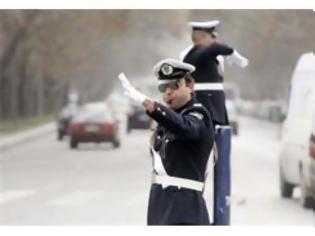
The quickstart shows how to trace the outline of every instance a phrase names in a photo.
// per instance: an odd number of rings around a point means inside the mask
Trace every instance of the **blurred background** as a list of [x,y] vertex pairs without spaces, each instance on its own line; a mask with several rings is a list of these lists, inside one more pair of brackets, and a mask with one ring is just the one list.
[[[199,21],[220,20],[218,41],[230,45],[251,61],[246,69],[225,65],[227,104],[233,130],[231,221],[232,225],[315,225],[314,207],[315,164],[308,165],[314,159],[307,157],[307,170],[311,180],[300,179],[295,181],[285,178],[281,167],[282,139],[282,126],[289,113],[292,76],[298,61],[302,54],[315,51],[315,16],[313,10],[0,10],[0,225],[65,225],[69,224],[144,225],[150,180],[151,162],[148,149],[152,123],[145,114],[144,110],[129,101],[123,94],[116,75],[123,71],[136,87],[157,100],[160,98],[152,71],[153,64],[164,58],[178,58],[180,52],[191,44],[189,21]],[[212,195],[211,188],[212,180],[209,176],[209,187],[205,197],[211,214]],[[304,186],[304,182],[314,187],[306,190],[294,187]],[[301,176],[302,161],[298,161],[297,167]],[[315,68],[313,61],[310,67]]]

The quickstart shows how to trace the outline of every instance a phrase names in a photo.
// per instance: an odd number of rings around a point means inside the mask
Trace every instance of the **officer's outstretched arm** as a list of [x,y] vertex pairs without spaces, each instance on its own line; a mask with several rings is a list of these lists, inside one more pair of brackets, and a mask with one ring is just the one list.
[[189,113],[187,115],[183,115],[179,114],[157,102],[154,102],[154,110],[146,113],[160,125],[163,126],[169,130],[180,139],[196,140],[200,137],[201,129],[206,128],[203,119],[203,115],[195,112]]
[[224,44],[216,43],[214,43],[204,48],[200,51],[200,57],[204,58],[205,60],[222,55],[220,56],[227,56],[227,57],[229,64],[235,64],[243,68],[247,66],[249,62],[249,60],[241,55],[237,50],[230,47]]
[[127,96],[128,96],[135,101],[141,103],[146,109],[148,111],[147,114],[152,118],[159,124],[165,127],[179,137],[185,139],[198,139],[200,135],[200,130],[203,123],[202,120],[198,120],[195,116],[189,115],[183,116],[166,107],[159,103],[154,101],[135,89],[130,83],[126,77],[123,73],[118,76],[125,90]]
[[249,60],[241,55],[238,51],[234,49],[233,53],[229,56],[227,58],[228,63],[231,64],[235,64],[243,68],[244,68],[248,65],[249,61]]
[[211,58],[219,56],[217,55],[227,56],[232,54],[234,50],[230,47],[227,45],[219,43],[214,43],[210,45],[202,48],[199,51],[199,58],[203,59],[204,60],[208,60]]

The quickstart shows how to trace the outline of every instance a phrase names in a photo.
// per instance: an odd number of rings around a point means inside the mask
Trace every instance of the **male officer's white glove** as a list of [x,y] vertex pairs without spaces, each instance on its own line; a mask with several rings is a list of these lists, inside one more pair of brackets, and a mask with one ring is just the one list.
[[234,49],[233,53],[227,57],[227,60],[230,65],[233,64],[235,64],[243,68],[244,68],[248,65],[249,61],[248,59],[244,57],[240,54]]
[[148,99],[148,97],[137,90],[132,86],[127,78],[124,73],[120,73],[118,76],[118,77],[120,80],[124,89],[125,89],[125,94],[129,97],[135,101],[141,103],[141,104],[146,100],[144,99]]

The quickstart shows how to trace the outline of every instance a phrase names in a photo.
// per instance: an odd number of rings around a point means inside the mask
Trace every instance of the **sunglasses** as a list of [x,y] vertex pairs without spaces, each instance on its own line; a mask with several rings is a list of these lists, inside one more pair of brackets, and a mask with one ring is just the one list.
[[181,81],[175,81],[168,83],[165,84],[161,84],[158,86],[158,90],[162,93],[164,93],[168,87],[169,88],[172,90],[176,90],[180,87],[180,83],[179,82]]

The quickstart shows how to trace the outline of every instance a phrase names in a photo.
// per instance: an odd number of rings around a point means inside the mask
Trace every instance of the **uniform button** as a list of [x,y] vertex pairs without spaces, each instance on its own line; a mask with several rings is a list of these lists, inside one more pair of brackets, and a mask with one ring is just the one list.
[[167,143],[170,141],[167,139],[164,141]]
[[161,139],[161,136],[157,136],[157,139]]
[[164,112],[162,112],[162,115],[165,116],[167,114]]
[[158,109],[156,110],[161,111],[161,108],[159,107],[156,108]]

